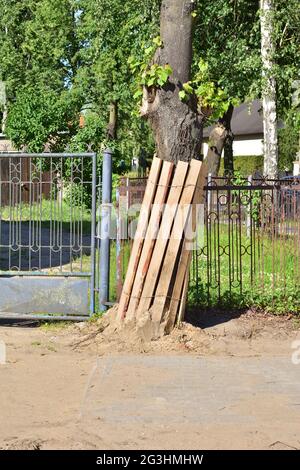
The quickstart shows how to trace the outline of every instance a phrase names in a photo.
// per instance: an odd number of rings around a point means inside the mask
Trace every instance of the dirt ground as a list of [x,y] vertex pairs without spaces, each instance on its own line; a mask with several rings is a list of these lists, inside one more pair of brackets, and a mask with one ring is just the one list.
[[127,331],[114,331],[106,319],[94,323],[46,325],[0,322],[0,340],[6,344],[6,364],[0,365],[0,449],[252,449],[300,449],[300,364],[291,360],[300,357],[293,348],[300,348],[300,321],[290,317],[277,317],[249,312],[238,315],[230,315],[194,312],[180,328],[176,328],[171,335],[150,343],[141,340],[138,336]]

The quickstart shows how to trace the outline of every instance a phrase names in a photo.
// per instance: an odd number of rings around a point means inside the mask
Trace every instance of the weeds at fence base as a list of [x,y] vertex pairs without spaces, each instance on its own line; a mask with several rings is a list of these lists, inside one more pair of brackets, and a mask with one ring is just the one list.
[[266,287],[262,289],[250,290],[245,290],[241,293],[227,290],[222,293],[220,297],[218,295],[211,292],[208,303],[207,287],[202,284],[197,286],[191,285],[189,289],[188,302],[188,307],[208,309],[207,307],[230,310],[237,309],[248,309],[280,315],[287,314],[300,315],[300,292],[293,286],[285,286],[283,290],[279,288],[275,289]]

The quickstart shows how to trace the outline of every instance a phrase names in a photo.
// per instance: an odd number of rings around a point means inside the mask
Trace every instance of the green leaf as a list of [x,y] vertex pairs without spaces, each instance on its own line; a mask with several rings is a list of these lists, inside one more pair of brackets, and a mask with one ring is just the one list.
[[180,100],[184,101],[186,98],[186,92],[184,90],[180,90],[179,92],[179,96]]
[[142,97],[143,93],[141,89],[139,89],[134,93],[133,97],[134,99],[138,99]]
[[154,52],[153,47],[154,46],[151,46],[145,49],[145,55],[148,56],[152,54]]
[[172,75],[173,71],[172,67],[168,64],[165,64],[164,69],[165,67],[165,69],[168,74],[168,76]]
[[193,87],[191,86],[191,82],[187,82],[183,84],[183,88],[188,94],[192,94],[194,91]]
[[146,85],[150,87],[154,85],[155,81],[155,77],[151,77],[153,78],[149,78],[146,82]]
[[158,75],[161,80],[165,83],[167,82],[169,75],[168,71],[161,69],[163,70],[159,70]]
[[160,36],[155,36],[157,37],[153,38],[153,42],[156,46],[160,47],[162,46],[162,42]]

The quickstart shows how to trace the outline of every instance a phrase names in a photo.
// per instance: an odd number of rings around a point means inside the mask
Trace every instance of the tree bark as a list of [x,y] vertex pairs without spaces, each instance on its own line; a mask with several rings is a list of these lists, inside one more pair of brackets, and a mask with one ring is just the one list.
[[2,134],[5,134],[6,121],[8,116],[8,112],[7,107],[5,104],[2,115],[1,130]]
[[0,80],[0,105],[2,108],[2,114],[0,122],[0,130],[4,135],[5,131],[5,126],[7,118],[7,113],[8,115],[7,108],[6,88],[6,86],[5,82]]
[[231,104],[226,114],[225,115],[225,120],[226,136],[224,146],[224,174],[227,176],[232,175],[234,172],[233,151],[233,147],[234,135],[231,128],[231,121],[233,113],[234,108]]
[[188,102],[182,102],[178,94],[184,83],[190,80],[192,57],[192,13],[194,6],[193,0],[163,0],[161,8],[160,23],[160,34],[163,46],[157,50],[153,62],[162,65],[169,64],[172,68],[173,72],[167,84],[161,88],[151,89],[144,88],[143,102],[141,109],[141,115],[148,119],[154,134],[158,157],[167,160],[176,162],[180,160],[188,161],[192,158],[199,158],[201,149],[202,137],[202,115],[197,111],[197,98],[192,96]]
[[261,50],[263,70],[263,76],[264,80],[262,96],[263,108],[264,145],[264,175],[270,178],[276,178],[278,171],[278,146],[277,123],[276,94],[276,80],[272,74],[273,62],[272,58],[274,51],[274,45],[272,35],[272,20],[273,0],[261,0]]
[[118,111],[118,105],[116,101],[110,103],[109,108],[109,121],[107,129],[107,136],[109,140],[115,140],[117,136],[117,131]]
[[226,113],[218,121],[215,127],[213,128],[209,137],[208,150],[206,158],[207,161],[208,171],[212,176],[218,176],[219,172],[222,153],[224,149],[224,165],[225,173],[233,172],[233,154],[232,145],[234,136],[231,130],[231,121],[234,108],[231,104]]

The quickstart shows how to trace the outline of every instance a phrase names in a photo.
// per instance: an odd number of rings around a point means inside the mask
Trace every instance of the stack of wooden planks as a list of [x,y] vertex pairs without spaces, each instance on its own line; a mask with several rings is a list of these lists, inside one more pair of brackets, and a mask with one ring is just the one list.
[[191,228],[195,232],[197,220],[197,214],[196,205],[201,202],[202,192],[205,177],[201,161],[195,160],[188,162],[179,161],[176,166],[172,162],[164,161],[155,157],[153,161],[149,176],[124,284],[118,308],[118,317],[119,321],[128,320],[137,320],[147,313],[153,323],[163,325],[164,332],[169,333],[175,325],[176,321],[184,313],[188,285],[189,269],[191,258],[191,232],[187,233],[187,227]]

